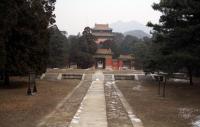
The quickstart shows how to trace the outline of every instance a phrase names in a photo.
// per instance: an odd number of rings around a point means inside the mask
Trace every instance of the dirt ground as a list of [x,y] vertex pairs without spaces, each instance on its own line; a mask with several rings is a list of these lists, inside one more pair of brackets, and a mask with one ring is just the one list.
[[13,84],[11,83],[12,88],[10,89],[4,89],[0,88],[0,127],[35,127],[38,122],[44,117],[48,114],[56,107],[57,103],[61,101],[68,93],[72,91],[72,89],[81,81],[79,80],[73,80],[51,81],[37,81],[37,86],[38,92],[36,95],[32,96],[27,96],[26,93],[27,88],[27,84],[28,83],[24,82],[24,78],[19,79],[18,77],[19,81]]
[[193,127],[192,123],[195,121],[195,118],[200,115],[200,86],[196,85],[191,87],[186,83],[179,83],[169,82],[167,83],[166,94],[166,98],[161,97],[158,93],[158,86],[156,82],[150,81],[146,82],[146,81],[141,82],[137,81],[119,81],[118,80],[117,85],[120,89],[129,103],[132,107],[135,113],[142,121],[145,127]]
[[[122,92],[129,103],[132,107],[134,112],[142,121],[145,127],[199,127],[197,126],[192,126],[192,124],[200,115],[200,85],[190,86],[186,83],[180,83],[168,82],[166,90],[166,98],[164,98],[160,95],[158,95],[158,86],[156,82],[150,80],[146,81],[140,77],[141,81],[116,81],[117,85]],[[12,78],[12,80],[18,81],[10,84],[13,86],[9,89],[4,89],[0,88],[0,127],[35,127],[37,123],[52,111],[60,101],[70,93],[75,86],[77,86],[80,80],[44,81],[38,80],[37,83],[38,93],[33,96],[26,96],[27,85],[26,78],[18,78]],[[105,89],[106,96],[107,106],[108,125],[112,127],[121,126],[125,125],[126,127],[130,125],[130,121],[127,120],[126,112],[123,107],[119,99],[116,98],[116,91],[111,87],[106,86]],[[87,73],[85,80],[83,84],[71,97],[67,105],[69,114],[65,121],[69,124],[69,123],[75,113],[85,94],[87,90],[91,83],[92,76],[93,70],[81,70],[74,72],[81,73]],[[113,74],[127,74],[132,72],[126,71],[122,72],[118,71],[111,72],[107,71],[103,73]],[[71,70],[70,73],[75,71]]]

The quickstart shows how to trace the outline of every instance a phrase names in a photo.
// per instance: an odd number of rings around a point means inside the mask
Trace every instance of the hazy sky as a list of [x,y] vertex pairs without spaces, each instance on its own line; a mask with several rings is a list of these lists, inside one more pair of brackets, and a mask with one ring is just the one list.
[[158,0],[57,0],[55,13],[56,15],[56,23],[58,26],[60,30],[64,30],[68,32],[68,34],[76,34],[84,29],[85,26],[88,26],[93,27],[95,23],[109,23],[109,24],[114,22],[121,21],[127,22],[132,20],[137,21],[143,24],[145,24],[149,21],[155,22],[159,22],[158,21],[160,14],[159,12],[153,10],[151,6],[154,2],[158,3],[160,1]]

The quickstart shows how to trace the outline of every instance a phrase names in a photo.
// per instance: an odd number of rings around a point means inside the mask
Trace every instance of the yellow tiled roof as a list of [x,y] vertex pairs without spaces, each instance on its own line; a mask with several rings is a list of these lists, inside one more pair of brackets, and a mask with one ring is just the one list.
[[99,37],[97,36],[102,37],[113,37],[115,35],[111,33],[102,32],[104,33],[94,33],[96,32],[92,33],[93,35]]
[[112,53],[111,49],[104,49],[100,48],[102,49],[97,49],[96,54],[103,54],[112,55]]
[[111,27],[110,29],[108,24],[95,24],[95,27],[92,29],[97,30],[112,30]]

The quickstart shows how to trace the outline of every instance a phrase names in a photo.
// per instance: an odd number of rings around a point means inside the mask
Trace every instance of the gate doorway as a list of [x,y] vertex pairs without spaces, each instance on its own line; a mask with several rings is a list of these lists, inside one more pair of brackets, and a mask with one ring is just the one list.
[[98,69],[105,69],[105,58],[96,58],[96,63],[95,68]]

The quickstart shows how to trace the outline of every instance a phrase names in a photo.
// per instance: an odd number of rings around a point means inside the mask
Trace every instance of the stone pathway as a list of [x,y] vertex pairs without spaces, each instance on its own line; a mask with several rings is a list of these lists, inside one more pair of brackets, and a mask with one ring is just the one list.
[[136,127],[143,127],[143,123],[142,122],[134,113],[131,107],[128,102],[127,102],[125,98],[121,92],[115,84],[114,82],[113,86],[115,89],[119,99],[121,100],[121,102],[123,105],[125,109],[128,114],[128,116],[130,120],[131,121],[133,126]]
[[129,117],[123,105],[118,96],[117,92],[114,87],[114,85],[113,87],[114,81],[105,81],[105,93],[106,103],[107,115],[108,123],[108,127],[133,127],[133,126]]
[[85,79],[80,82],[79,85],[76,86],[71,93],[68,94],[57,106],[52,112],[42,119],[41,120],[36,127],[68,127],[71,121],[71,120],[75,114],[80,105],[80,104],[87,92],[89,87],[90,87],[91,82],[91,78],[89,77],[93,77],[89,74],[87,74],[86,76],[85,74]]
[[107,127],[107,122],[106,109],[106,105],[104,93],[104,76],[102,72],[100,71],[96,71],[92,78],[93,81],[85,97],[82,102],[80,107],[73,119],[71,123],[70,127]]
[[58,105],[55,110],[43,119],[41,121],[36,127],[134,127],[143,127],[142,123],[133,113],[129,105],[124,97],[115,84],[115,79],[113,74],[106,74],[104,75],[102,71],[97,71],[93,74],[84,74],[82,80],[78,86],[64,99]]
[[142,121],[139,119],[137,117],[132,110],[132,109],[126,100],[121,92],[115,84],[116,82],[113,74],[106,74],[105,77],[105,91],[106,103],[107,111],[108,123],[108,127],[143,127]]

